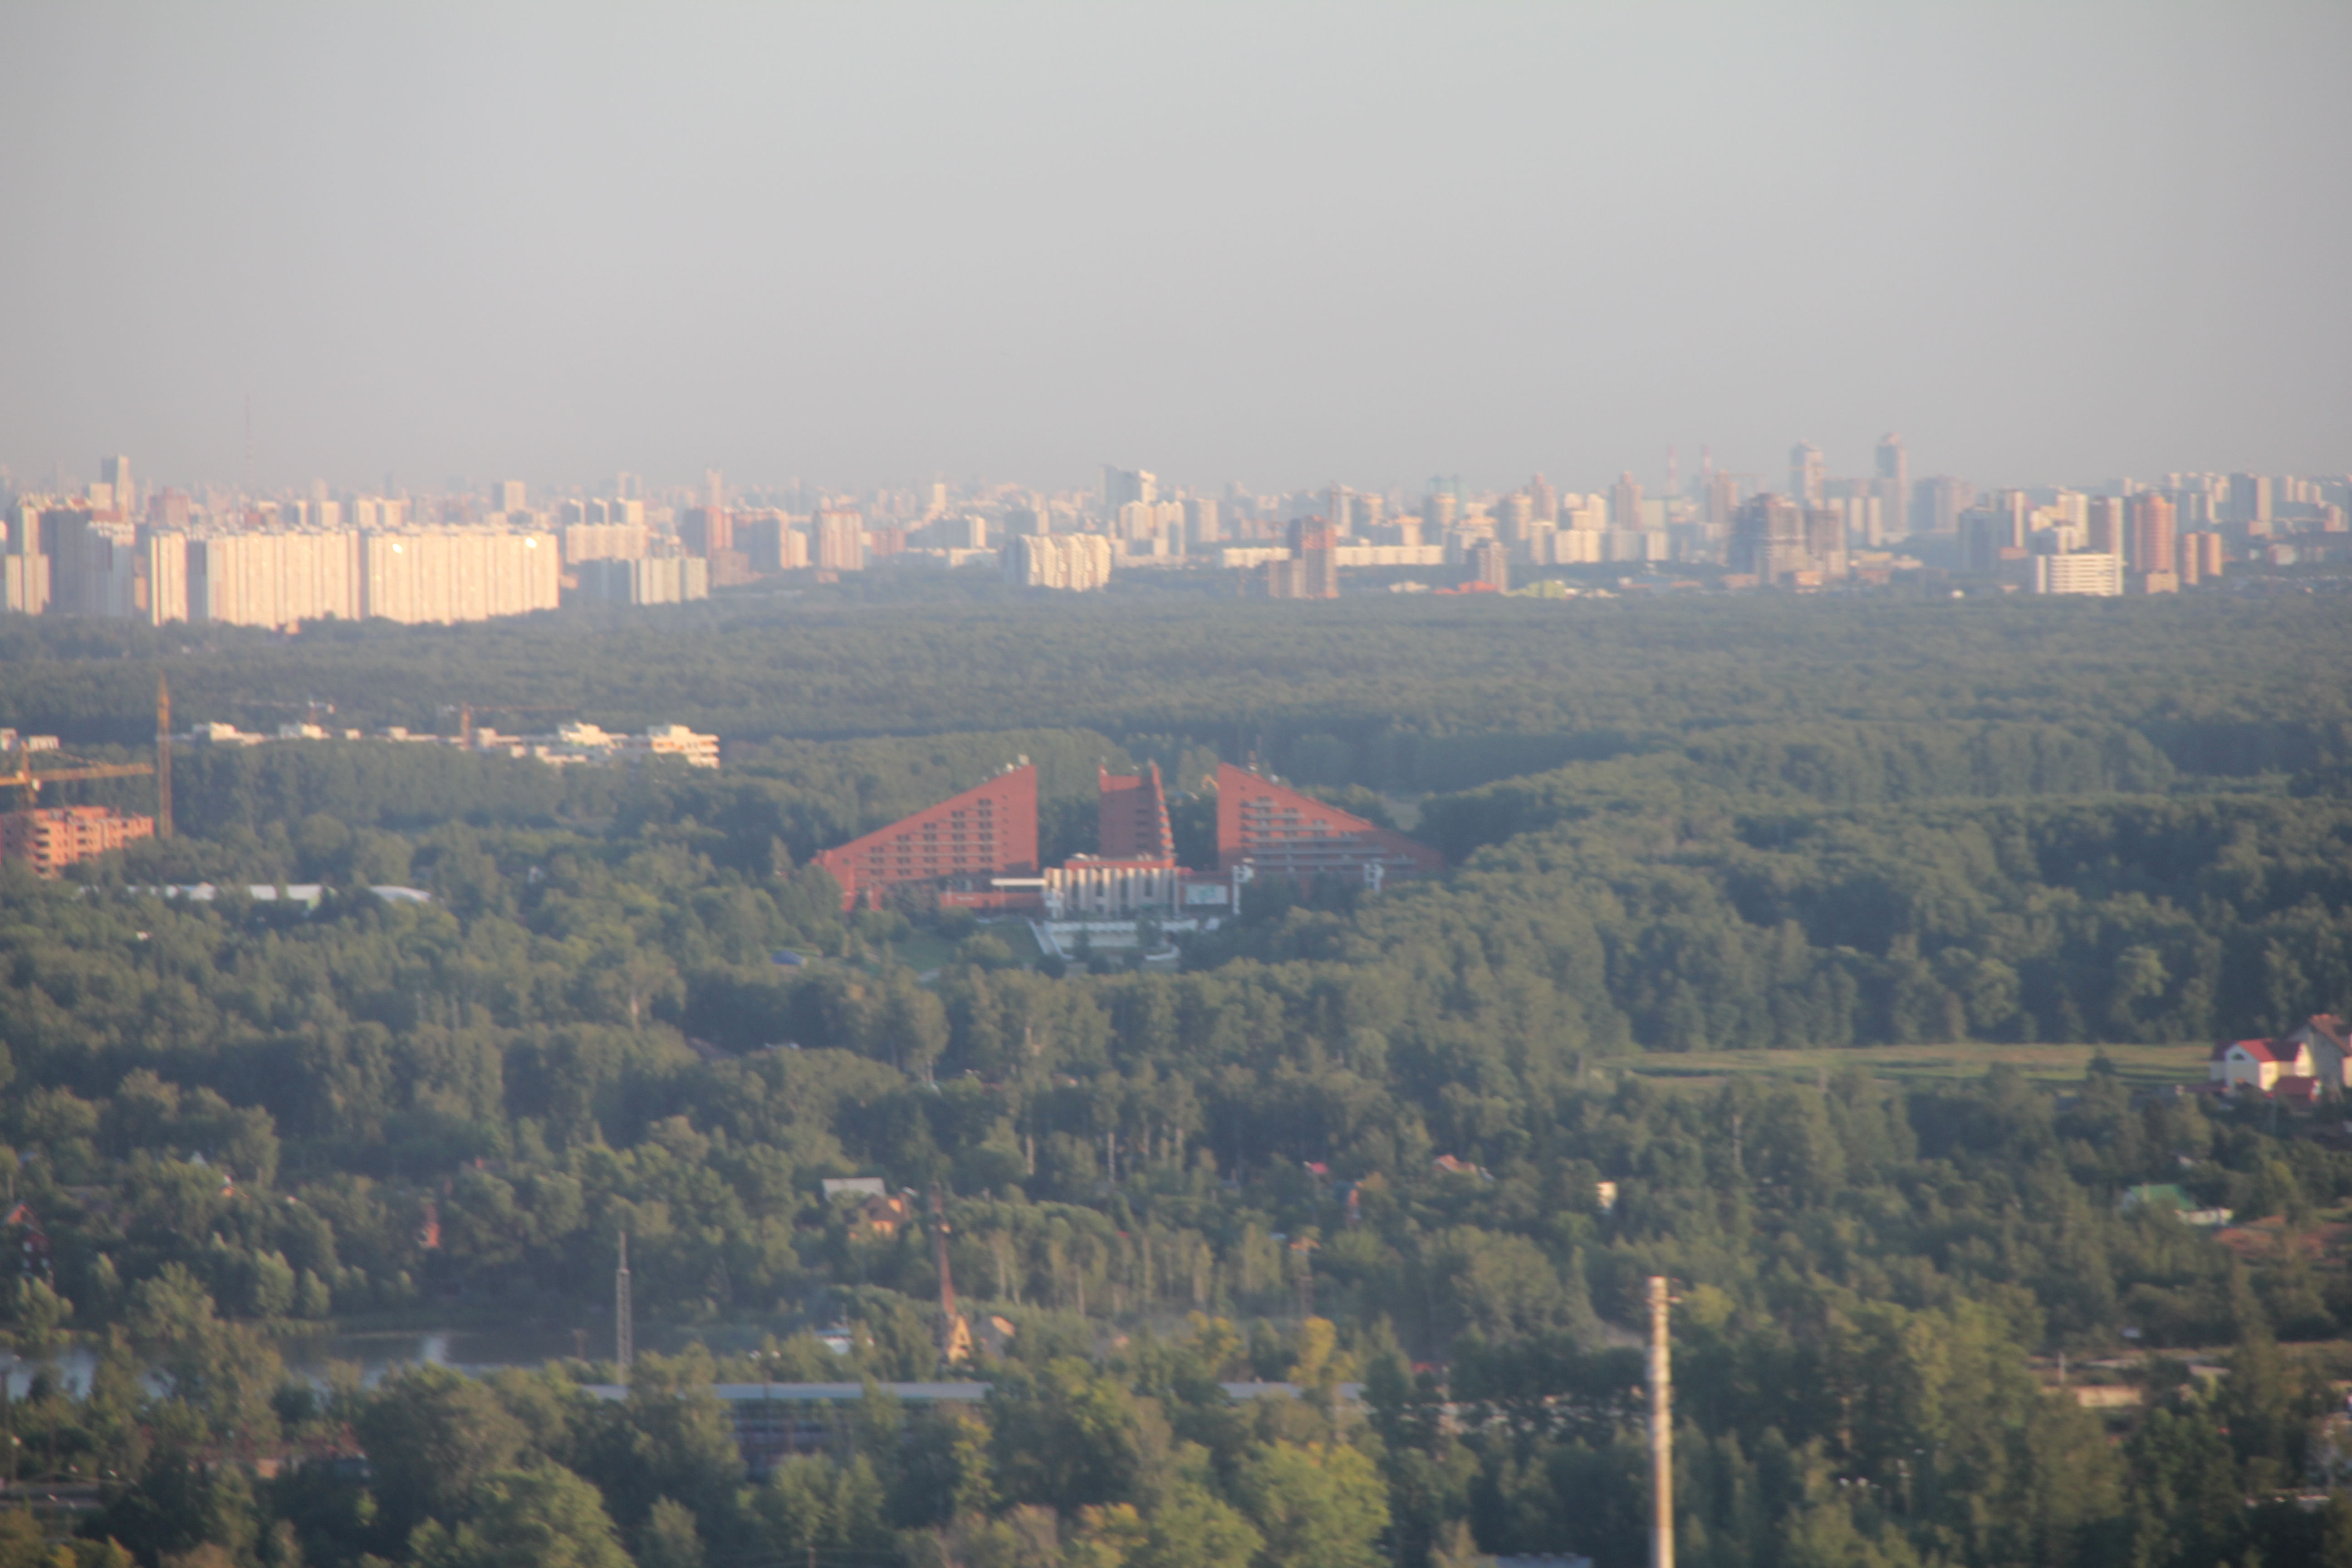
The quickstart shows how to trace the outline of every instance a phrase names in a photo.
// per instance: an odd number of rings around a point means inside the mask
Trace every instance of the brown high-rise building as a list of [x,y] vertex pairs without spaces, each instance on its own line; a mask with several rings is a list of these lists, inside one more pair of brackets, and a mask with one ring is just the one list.
[[1287,591],[1276,591],[1273,595],[1313,599],[1336,599],[1339,595],[1337,567],[1339,529],[1322,518],[1310,516],[1293,520],[1288,530],[1292,571],[1278,577],[1269,574],[1270,589],[1278,585]]
[[2127,570],[2136,574],[2170,574],[2176,563],[2176,512],[2172,502],[2158,492],[2144,491],[2128,499]]
[[2222,575],[2225,560],[2224,539],[2221,532],[2213,531],[2183,531],[2177,537],[2176,573],[2181,586],[2193,586],[2206,581],[2218,579]]

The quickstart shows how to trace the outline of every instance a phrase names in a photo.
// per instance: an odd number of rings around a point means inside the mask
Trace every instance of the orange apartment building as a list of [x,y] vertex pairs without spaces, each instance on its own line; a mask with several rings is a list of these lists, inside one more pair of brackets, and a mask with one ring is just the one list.
[[40,878],[55,879],[71,863],[153,836],[154,823],[151,816],[124,815],[109,808],[91,805],[27,809],[0,816],[0,864],[26,863]]

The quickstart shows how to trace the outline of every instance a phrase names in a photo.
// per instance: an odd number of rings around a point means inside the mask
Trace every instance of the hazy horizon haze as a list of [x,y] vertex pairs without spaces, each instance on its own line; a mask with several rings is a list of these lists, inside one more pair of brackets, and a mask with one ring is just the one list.
[[0,256],[0,458],[26,484],[126,451],[142,480],[239,479],[250,397],[260,484],[598,483],[620,468],[677,485],[716,467],[741,483],[914,484],[936,476],[1083,486],[1105,460],[1155,469],[1171,484],[1418,486],[1431,473],[1595,489],[1626,468],[1654,487],[1668,447],[1781,484],[1791,442],[1815,442],[1835,474],[1866,474],[1882,431],[1907,436],[1913,471],[2021,485],[2200,468],[2340,473],[2352,467],[2352,223],[2342,196],[2352,182],[2352,8],[2340,5],[695,5],[666,8],[15,5],[0,14],[0,171],[16,230]]

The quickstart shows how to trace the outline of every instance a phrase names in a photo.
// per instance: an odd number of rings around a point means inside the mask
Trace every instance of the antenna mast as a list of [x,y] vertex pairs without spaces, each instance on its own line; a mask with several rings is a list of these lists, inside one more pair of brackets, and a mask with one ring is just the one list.
[[615,1358],[625,1380],[633,1363],[634,1356],[634,1334],[632,1285],[627,1252],[627,1234],[625,1228],[618,1236],[618,1265],[615,1277]]
[[171,705],[167,676],[159,673],[156,727],[156,753],[157,790],[156,837],[167,839],[173,836],[173,805],[171,743]]
[[1668,1333],[1670,1304],[1669,1281],[1665,1277],[1651,1277],[1647,1284],[1651,1334],[1648,1353],[1648,1374],[1650,1406],[1650,1445],[1653,1489],[1652,1568],[1674,1568],[1672,1426],[1671,1423],[1671,1377]]

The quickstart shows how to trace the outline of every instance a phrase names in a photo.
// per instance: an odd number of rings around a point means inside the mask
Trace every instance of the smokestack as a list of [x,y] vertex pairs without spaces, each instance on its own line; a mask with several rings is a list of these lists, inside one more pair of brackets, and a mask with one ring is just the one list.
[[1668,1335],[1670,1299],[1668,1279],[1652,1276],[1647,1285],[1651,1331],[1648,1357],[1650,1411],[1650,1445],[1653,1478],[1652,1568],[1674,1568],[1674,1549],[1672,1482],[1671,1377]]

